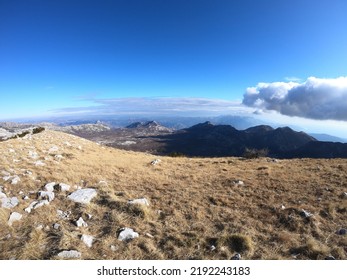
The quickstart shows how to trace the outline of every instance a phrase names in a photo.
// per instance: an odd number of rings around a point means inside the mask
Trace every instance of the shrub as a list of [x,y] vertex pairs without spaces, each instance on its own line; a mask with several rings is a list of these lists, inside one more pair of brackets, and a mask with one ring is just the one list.
[[247,148],[246,148],[243,155],[244,158],[251,159],[263,157],[266,157],[268,154],[268,149],[257,149],[251,148],[253,149]]

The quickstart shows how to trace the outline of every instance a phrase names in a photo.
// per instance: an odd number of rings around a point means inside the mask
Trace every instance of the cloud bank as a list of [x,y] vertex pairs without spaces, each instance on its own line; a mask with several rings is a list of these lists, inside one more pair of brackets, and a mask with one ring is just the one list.
[[219,115],[225,113],[236,113],[251,112],[252,110],[243,105],[238,101],[232,101],[220,99],[196,98],[185,98],[179,97],[175,98],[169,97],[156,97],[152,98],[146,97],[140,97],[136,98],[128,98],[92,99],[87,100],[93,102],[96,106],[74,107],[57,109],[53,111],[56,114],[73,114],[104,115],[188,115],[192,116],[203,115]]
[[248,106],[266,110],[273,110],[288,116],[295,116],[320,120],[334,120],[347,121],[347,77],[341,77],[334,79],[323,79],[311,77],[304,82],[300,83],[292,81],[288,82],[260,83],[255,87],[248,87],[243,97],[243,104]]

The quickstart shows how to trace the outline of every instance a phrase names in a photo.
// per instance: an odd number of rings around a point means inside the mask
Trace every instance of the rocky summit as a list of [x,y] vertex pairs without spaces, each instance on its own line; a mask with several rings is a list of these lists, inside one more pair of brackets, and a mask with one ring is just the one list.
[[[0,143],[0,259],[223,259],[347,259],[346,223],[347,203],[347,161],[343,159],[276,159],[269,157],[226,157],[204,158],[170,157],[116,149],[62,132],[47,129],[39,131],[31,129],[24,135],[10,137]],[[259,128],[243,132],[241,136],[257,133],[281,137],[290,131],[275,131],[267,127]],[[213,132],[212,136],[220,135],[220,128],[206,123],[187,132],[202,136],[201,131]],[[230,134],[239,134],[235,129],[229,129]]]

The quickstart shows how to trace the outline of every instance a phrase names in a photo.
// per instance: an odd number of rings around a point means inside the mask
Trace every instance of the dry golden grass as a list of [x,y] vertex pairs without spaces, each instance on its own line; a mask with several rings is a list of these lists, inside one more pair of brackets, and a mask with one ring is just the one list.
[[[346,227],[347,199],[341,195],[347,191],[347,159],[322,160],[309,159],[282,160],[275,162],[268,158],[254,159],[230,158],[182,158],[158,157],[148,154],[123,151],[101,146],[86,140],[59,132],[45,131],[28,138],[14,139],[0,143],[0,183],[8,197],[17,196],[21,203],[13,209],[0,209],[0,259],[56,259],[59,251],[75,249],[82,253],[82,259],[229,259],[236,253],[241,253],[243,259],[323,259],[330,254],[339,259],[347,259],[347,235],[337,235],[336,230]],[[34,210],[29,214],[24,211],[44,185],[50,182],[60,182],[74,186],[95,188],[99,194],[87,205],[81,205],[66,199],[67,193],[57,191],[55,199],[47,206]],[[130,227],[141,235],[128,243],[117,240],[117,233],[121,227]],[[4,181],[2,171],[19,176],[21,181],[13,186],[10,181]],[[151,206],[128,205],[127,200],[146,197]],[[82,234],[93,235],[95,240],[91,249],[80,240]],[[7,220],[13,211],[21,213],[23,218],[9,226]],[[59,219],[56,213],[57,209],[72,212],[67,220]],[[88,223],[88,227],[77,228],[74,223],[80,216]],[[302,208],[314,214],[310,219],[301,216]],[[35,160],[29,156],[29,151],[36,151],[39,157]],[[157,157],[162,161],[154,166],[149,163]],[[46,166],[34,166],[37,160],[44,162]],[[29,193],[31,198],[25,201],[21,198]],[[242,180],[245,185],[235,184],[235,180]],[[55,223],[60,225],[59,229],[52,228]],[[62,155],[61,160],[55,155]]]

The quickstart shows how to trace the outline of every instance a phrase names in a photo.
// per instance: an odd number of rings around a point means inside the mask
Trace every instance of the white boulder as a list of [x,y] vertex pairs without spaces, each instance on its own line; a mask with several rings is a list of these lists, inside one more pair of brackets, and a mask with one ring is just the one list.
[[70,185],[64,183],[60,183],[59,185],[60,191],[69,191],[71,187]]
[[149,206],[149,203],[147,199],[145,198],[138,198],[140,199],[136,199],[130,200],[129,199],[128,204],[138,204],[142,205]]
[[16,207],[19,203],[18,199],[17,197],[13,197],[9,198],[6,197],[2,198],[1,199],[1,203],[3,208],[11,209],[12,208]]
[[83,234],[81,238],[81,239],[87,247],[91,248],[92,246],[93,240],[94,242],[94,237],[89,235]]
[[11,214],[8,221],[8,225],[11,226],[12,226],[13,222],[18,221],[22,218],[22,215],[21,214],[17,212],[15,212],[11,213]]
[[44,187],[45,190],[49,192],[53,192],[54,190],[54,186],[57,184],[54,182],[49,182],[51,183],[47,183]]
[[76,222],[76,226],[79,227],[87,227],[88,225],[83,219],[81,216]]
[[67,198],[75,202],[84,204],[88,204],[97,194],[96,190],[91,188],[88,188],[84,189],[80,189],[72,193]]
[[46,199],[50,202],[54,199],[55,195],[54,192],[50,191],[40,191],[39,193],[39,197],[44,198],[42,199]]
[[65,250],[61,252],[57,255],[59,258],[70,259],[76,259],[81,257],[81,253],[75,250],[68,250],[70,251]]
[[139,234],[132,229],[130,228],[121,228],[118,235],[118,240],[123,241],[129,241],[135,238],[138,238],[139,236]]
[[12,186],[13,185],[17,184],[20,180],[19,176],[16,175],[15,177],[14,175],[11,181]]
[[26,213],[31,213],[32,210],[35,209],[39,208],[45,205],[49,205],[49,201],[47,200],[42,200],[40,201],[33,201],[28,207],[24,209]]

